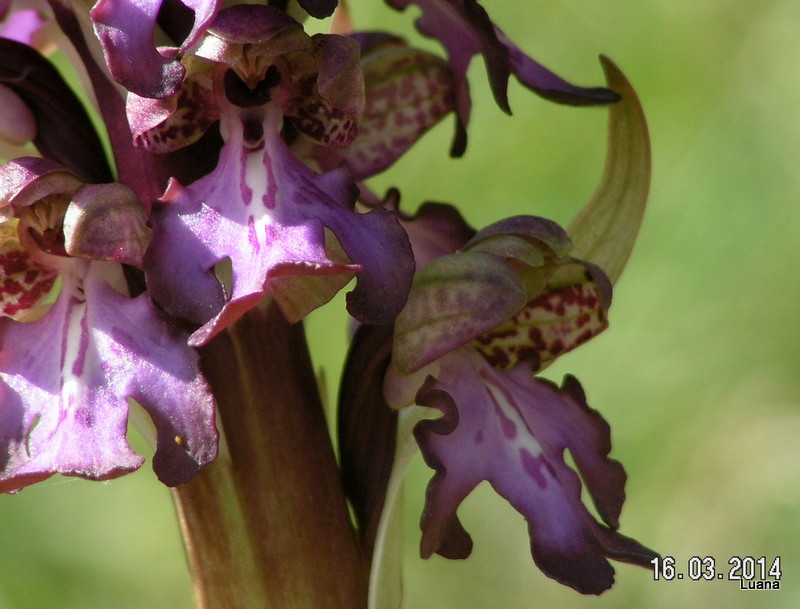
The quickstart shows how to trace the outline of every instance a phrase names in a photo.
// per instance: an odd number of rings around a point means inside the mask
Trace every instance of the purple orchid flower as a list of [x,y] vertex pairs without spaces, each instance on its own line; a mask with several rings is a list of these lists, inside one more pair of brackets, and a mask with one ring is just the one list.
[[[50,63],[24,43],[0,39],[0,101],[9,106],[0,121],[0,139],[34,148],[45,158],[23,156],[0,167],[0,492],[13,492],[58,473],[103,481],[135,470],[143,464],[125,439],[130,399],[147,411],[157,432],[153,466],[161,482],[174,487],[201,603],[210,599],[227,606],[268,606],[311,590],[317,599],[342,598],[342,606],[366,606],[363,556],[371,556],[394,446],[400,412],[434,412],[440,418],[418,420],[413,435],[433,474],[422,519],[422,554],[467,557],[473,543],[456,516],[460,502],[485,479],[528,520],[533,559],[546,574],[584,593],[600,593],[613,584],[612,558],[648,567],[654,553],[618,532],[626,472],[610,457],[610,427],[588,404],[578,380],[568,376],[560,388],[533,375],[605,329],[612,285],[598,263],[618,277],[636,234],[649,167],[613,162],[609,186],[580,218],[578,232],[611,224],[622,238],[612,251],[591,236],[575,246],[556,223],[530,216],[506,219],[476,233],[450,205],[426,204],[412,217],[398,210],[398,190],[380,202],[362,181],[388,168],[451,110],[457,118],[453,155],[463,154],[471,106],[466,73],[473,56],[483,55],[496,102],[509,113],[506,89],[509,75],[548,100],[579,105],[617,102],[612,90],[572,86],[525,55],[496,27],[476,0],[387,0],[400,11],[415,1],[422,9],[418,29],[445,45],[446,61],[381,31],[309,36],[284,1],[225,6],[217,0],[99,0],[85,21],[67,1],[48,0],[55,18],[80,57],[106,127],[115,162],[112,170],[87,114]],[[342,470],[334,459],[301,324],[295,324],[354,280],[346,308],[360,324],[342,383]],[[309,16],[329,16],[337,0],[297,0]],[[365,547],[357,547],[339,475],[344,475]],[[217,456],[216,408],[228,444],[222,459],[184,486]],[[597,523],[581,500],[582,480],[600,515]],[[322,577],[333,554],[344,566],[335,578]],[[624,113],[621,132],[635,131],[636,119]],[[287,570],[275,569],[275,556],[291,557]],[[608,198],[625,202],[622,222]],[[325,537],[326,551],[303,541]],[[292,534],[274,535],[279,518]],[[293,442],[297,436],[309,440],[298,452]],[[567,448],[578,472],[563,461]],[[0,17],[8,11],[9,0],[0,0]],[[31,32],[15,25],[26,43]]]
[[[3,406],[0,415],[0,441],[7,451],[0,460],[0,492],[11,492],[59,473],[93,479],[109,479],[139,468],[144,460],[132,452],[126,441],[128,398],[136,399],[150,415],[159,434],[153,466],[163,483],[173,486],[190,480],[203,464],[215,459],[217,447],[213,397],[199,372],[197,355],[186,343],[187,335],[158,314],[146,293],[130,299],[120,262],[139,266],[149,237],[143,209],[130,190],[119,184],[85,185],[72,173],[50,160],[29,158],[16,160],[0,167],[1,207],[14,213],[3,230],[7,236],[3,254],[3,309],[8,318],[0,320],[0,394]],[[55,302],[46,306],[56,275],[62,280]],[[33,321],[20,322],[27,312],[39,317]]]
[[[186,93],[166,102],[133,98],[134,111],[129,110],[140,144],[158,149],[181,146],[199,134],[218,117],[223,144],[216,170],[186,188],[173,180],[154,215],[154,237],[146,261],[149,284],[156,299],[172,313],[203,325],[192,337],[191,344],[203,344],[270,294],[278,303],[289,320],[298,320],[330,298],[356,274],[359,283],[348,297],[348,310],[364,323],[390,323],[403,306],[414,268],[408,239],[392,212],[380,208],[361,214],[354,209],[357,191],[344,165],[319,176],[292,154],[282,136],[285,118],[304,136],[331,147],[344,146],[354,139],[364,100],[357,44],[351,39],[335,36],[308,37],[293,19],[270,7],[247,5],[223,11],[196,51],[195,67],[185,82]],[[230,261],[232,287],[216,276],[215,268],[226,259]],[[214,104],[205,106],[206,113],[183,111],[201,99]],[[158,116],[156,124],[136,122],[138,117]],[[196,120],[183,128],[188,115]],[[148,109],[165,107],[163,114]]]
[[[396,410],[413,403],[439,410],[443,416],[416,424],[413,433],[426,461],[436,472],[428,487],[422,519],[421,555],[426,558],[436,553],[449,558],[467,558],[473,542],[458,520],[457,507],[480,482],[486,480],[527,519],[533,558],[538,567],[549,576],[584,593],[598,594],[612,586],[614,573],[609,558],[649,567],[655,553],[618,532],[626,475],[621,465],[608,457],[611,447],[609,425],[589,407],[579,381],[569,375],[561,388],[533,376],[552,361],[605,330],[612,285],[599,267],[568,257],[571,244],[565,232],[553,222],[533,217],[509,218],[476,233],[468,228],[459,214],[445,206],[428,204],[404,223],[420,247],[414,249],[426,258],[392,333],[364,328],[356,337],[350,359],[353,368],[346,373],[343,399],[352,399],[361,416],[373,420],[376,431],[396,428],[375,403],[384,400],[368,387],[375,381],[357,370],[380,353],[385,360],[368,364],[372,371],[385,371],[385,400]],[[354,504],[367,529],[374,531],[387,464],[377,458],[377,471],[360,469],[374,494],[356,492]],[[354,461],[353,451],[365,450],[351,435],[349,407],[343,403],[344,463]],[[597,523],[581,501],[582,478],[604,524]],[[570,450],[581,477],[564,463],[564,451]],[[431,242],[449,245],[449,253],[426,245]],[[355,391],[370,397],[371,405],[357,398]],[[391,350],[379,343],[392,340]]]
[[[186,72],[178,57],[196,44],[213,21],[222,7],[220,0],[179,0],[183,13],[192,13],[190,29],[175,44],[157,47],[153,41],[163,0],[147,0],[143,2],[135,2],[131,0],[99,0],[90,13],[96,34],[102,45],[109,69],[113,77],[128,90],[144,97],[161,98],[173,95],[179,88]],[[299,4],[311,15],[318,18],[330,16],[337,5],[337,0],[300,0]]]

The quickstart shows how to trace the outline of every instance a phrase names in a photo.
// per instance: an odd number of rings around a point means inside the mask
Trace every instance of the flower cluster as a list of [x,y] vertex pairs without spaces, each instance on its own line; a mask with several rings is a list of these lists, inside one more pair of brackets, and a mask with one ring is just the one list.
[[[256,308],[273,302],[291,324],[300,321],[355,279],[346,307],[358,325],[341,392],[343,469],[362,535],[388,514],[387,484],[401,464],[371,457],[391,449],[376,440],[396,432],[395,413],[416,405],[430,408],[412,432],[426,461],[434,470],[422,519],[422,554],[466,557],[472,542],[455,515],[460,502],[485,479],[528,520],[533,558],[544,573],[584,593],[600,593],[614,583],[609,558],[648,566],[654,553],[616,531],[624,497],[625,472],[610,457],[610,430],[572,376],[559,387],[533,376],[551,362],[606,329],[612,286],[632,249],[646,196],[649,153],[636,97],[612,63],[604,61],[611,88],[573,86],[528,57],[494,24],[477,0],[419,0],[418,31],[442,43],[447,58],[423,51],[386,32],[305,33],[302,19],[327,17],[337,9],[337,0],[299,0],[300,9],[287,10],[287,2],[224,5],[217,0],[99,0],[86,17],[61,0],[51,0],[48,10],[0,2],[0,18],[6,18],[0,48],[0,131],[5,155],[20,156],[0,167],[0,492],[14,492],[56,473],[105,480],[134,470],[144,462],[125,441],[130,399],[144,407],[157,431],[154,470],[169,487],[186,483],[218,455],[214,394],[201,371],[198,351]],[[450,205],[425,203],[413,217],[399,211],[396,190],[380,201],[363,181],[391,167],[426,131],[452,112],[456,121],[451,155],[465,154],[471,106],[466,70],[474,56],[482,56],[497,106],[510,113],[506,90],[511,76],[544,99],[578,106],[612,104],[612,161],[597,195],[569,231],[535,215],[509,218],[475,232]],[[69,41],[107,128],[114,170],[81,104],[33,41],[54,20]],[[604,524],[597,523],[580,500],[582,478]],[[634,147],[614,148],[615,130]],[[580,476],[564,463],[564,450],[571,452]],[[412,0],[386,0],[401,12]],[[374,418],[386,422],[380,435],[369,424]]]

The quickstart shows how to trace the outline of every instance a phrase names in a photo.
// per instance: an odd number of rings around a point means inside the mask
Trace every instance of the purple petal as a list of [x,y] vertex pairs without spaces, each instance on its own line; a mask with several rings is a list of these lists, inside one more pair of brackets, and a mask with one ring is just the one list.
[[[165,197],[165,205],[155,212],[153,242],[145,262],[152,291],[159,302],[174,314],[205,325],[192,336],[193,344],[202,344],[259,302],[270,291],[289,318],[298,319],[330,299],[354,273],[358,272],[358,285],[348,296],[348,310],[365,323],[390,323],[404,304],[414,270],[409,243],[394,214],[381,208],[362,215],[351,210],[355,197],[354,185],[342,169],[318,176],[292,155],[277,132],[282,114],[272,106],[266,106],[263,124],[230,112],[223,116],[223,131],[227,139],[215,171],[186,188],[174,183]],[[231,262],[233,287],[228,297],[214,274],[214,267],[226,258]],[[297,287],[303,276],[312,289],[307,292]]]
[[[479,482],[486,480],[528,520],[532,554],[537,565],[549,576],[584,593],[598,594],[612,586],[614,571],[606,558],[610,557],[647,567],[654,553],[614,531],[624,498],[625,473],[621,465],[607,457],[610,450],[609,427],[598,413],[588,408],[578,381],[568,377],[562,390],[534,378],[525,365],[506,373],[495,370],[471,349],[461,349],[441,359],[438,379],[429,378],[416,397],[419,404],[439,408],[445,414],[441,419],[421,422],[414,431],[426,462],[437,471],[428,488],[422,520],[422,555],[426,557],[435,552],[458,557],[467,556],[471,544],[455,513],[460,503]],[[571,453],[602,518],[609,526],[598,525],[581,501],[581,478],[562,460],[565,449]]]
[[565,81],[527,56],[506,37],[503,32],[494,26],[485,10],[475,0],[387,0],[390,5],[401,11],[414,2],[422,8],[423,14],[416,22],[420,32],[441,42],[447,51],[453,73],[458,124],[451,152],[452,156],[461,156],[465,150],[467,138],[466,129],[469,119],[471,104],[467,79],[467,69],[474,55],[482,54],[485,62],[489,81],[496,103],[504,112],[511,113],[506,93],[509,75],[513,73],[521,83],[543,97],[555,102],[576,105],[608,104],[619,100],[619,96],[607,89],[577,87]]
[[219,0],[182,0],[183,4],[194,12],[194,24],[190,33],[178,48],[166,48],[161,51],[157,50],[153,41],[156,20],[162,0],[146,0],[138,2],[131,0],[99,0],[90,13],[96,34],[100,41],[112,76],[128,90],[144,97],[161,98],[171,95],[177,91],[183,78],[184,69],[176,58],[179,50],[184,51],[196,42],[216,15],[220,4]]
[[471,109],[467,71],[473,56],[481,53],[485,60],[491,88],[497,104],[505,111],[510,113],[507,96],[507,83],[510,72],[507,49],[497,38],[494,27],[487,13],[477,2],[470,0],[387,0],[390,5],[402,11],[410,4],[417,3],[422,9],[423,13],[416,23],[419,30],[425,35],[439,40],[447,52],[452,72],[456,112],[458,119],[456,135],[451,150],[451,156],[462,156],[466,147],[466,131]]
[[554,254],[560,257],[566,256],[571,247],[571,243],[564,229],[556,223],[544,218],[533,216],[514,216],[494,223],[478,231],[464,247],[467,251],[483,240],[505,236],[517,236],[534,243],[539,242],[551,249]]
[[[159,435],[153,467],[163,483],[172,486],[189,481],[203,464],[216,457],[217,444],[213,399],[199,372],[197,355],[186,344],[186,335],[165,323],[151,306],[147,295],[131,300],[114,291],[103,278],[106,269],[120,269],[114,264],[76,262],[73,276],[65,276],[61,294],[52,309],[40,320],[26,324],[0,320],[0,397],[4,406],[0,412],[0,441],[5,449],[0,454],[0,492],[12,492],[57,473],[93,479],[112,478],[137,469],[144,460],[133,453],[126,441],[128,398],[136,399],[150,413]],[[84,300],[75,296],[82,274]]]
[[510,41],[499,28],[495,28],[499,40],[505,45],[509,52],[509,59],[513,73],[522,84],[543,98],[562,104],[581,106],[592,105],[603,105],[619,101],[620,96],[612,90],[602,87],[579,87],[571,84],[532,59]]

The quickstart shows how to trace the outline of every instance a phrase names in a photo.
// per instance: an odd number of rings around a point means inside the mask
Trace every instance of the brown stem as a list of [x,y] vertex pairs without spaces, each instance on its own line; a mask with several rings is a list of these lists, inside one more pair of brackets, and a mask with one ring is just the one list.
[[366,606],[367,584],[355,535],[346,506],[339,475],[301,324],[289,325],[275,305],[252,311],[206,347],[201,352],[203,369],[218,401],[220,417],[218,423],[227,443],[227,454],[205,468],[195,480],[174,490],[193,572],[198,607],[205,609],[272,608],[279,609],[360,609]]

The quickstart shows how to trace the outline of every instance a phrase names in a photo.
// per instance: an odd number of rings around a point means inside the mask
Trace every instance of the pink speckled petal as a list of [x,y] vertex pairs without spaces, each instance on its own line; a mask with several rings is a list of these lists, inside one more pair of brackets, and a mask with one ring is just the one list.
[[0,318],[7,317],[14,319],[23,319],[34,314],[46,301],[55,284],[58,272],[38,263],[20,244],[17,236],[16,221],[0,225]]
[[477,337],[472,344],[495,367],[501,369],[511,369],[521,361],[529,361],[535,370],[541,370],[563,354],[572,350],[604,331],[608,326],[607,313],[611,303],[612,287],[606,275],[596,266],[578,261],[567,261],[560,264],[548,278],[545,286],[518,312],[508,321]]

